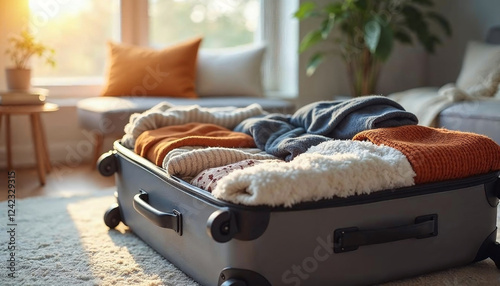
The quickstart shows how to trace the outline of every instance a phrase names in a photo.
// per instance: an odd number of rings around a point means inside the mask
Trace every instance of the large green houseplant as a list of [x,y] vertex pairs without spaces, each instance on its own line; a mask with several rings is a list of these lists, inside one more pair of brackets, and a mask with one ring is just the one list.
[[13,65],[6,69],[7,85],[10,90],[26,90],[30,88],[31,70],[29,64],[32,57],[36,56],[44,59],[46,63],[51,66],[55,65],[54,55],[55,51],[51,48],[36,40],[34,36],[27,30],[23,30],[19,35],[13,35],[8,38],[9,47],[5,52],[10,59]]
[[390,57],[395,40],[408,45],[417,41],[430,53],[434,52],[437,45],[441,43],[440,37],[431,30],[437,25],[447,36],[451,36],[451,28],[449,22],[440,14],[430,9],[434,6],[433,0],[344,0],[342,1],[334,1],[322,8],[311,2],[303,3],[293,16],[300,20],[316,18],[321,20],[319,27],[311,31],[302,39],[299,49],[301,53],[321,42],[334,41],[336,49],[331,51],[319,51],[313,54],[309,60],[307,67],[307,74],[312,75],[328,54],[339,53],[346,64],[353,96],[374,94],[382,63]]

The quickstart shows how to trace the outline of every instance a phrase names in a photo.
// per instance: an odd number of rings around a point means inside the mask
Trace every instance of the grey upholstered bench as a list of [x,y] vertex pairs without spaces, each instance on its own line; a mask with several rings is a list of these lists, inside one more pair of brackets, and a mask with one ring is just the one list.
[[456,130],[481,134],[489,137],[499,144],[500,144],[500,98],[493,98],[489,100],[459,102],[443,110],[439,115],[437,125],[452,130]]
[[223,107],[227,106],[244,107],[254,103],[260,104],[264,110],[273,113],[293,113],[295,110],[295,105],[291,102],[283,99],[279,99],[259,97],[206,97],[195,99],[191,99],[164,97],[92,97],[78,101],[77,108],[78,118],[80,127],[92,133],[95,138],[94,142],[94,152],[93,161],[94,165],[102,152],[102,147],[105,137],[112,136],[119,138],[124,134],[124,127],[128,122],[131,114],[144,112],[159,103],[165,101],[175,106],[186,105],[198,105],[202,107]]
[[[441,112],[438,118],[438,123],[440,127],[444,127],[449,129],[469,132],[473,132],[485,135],[491,138],[499,144],[500,144],[500,91],[497,91],[495,96],[486,100],[470,101],[457,103],[447,108]],[[495,26],[489,29],[485,42],[494,45],[500,45],[500,26]]]

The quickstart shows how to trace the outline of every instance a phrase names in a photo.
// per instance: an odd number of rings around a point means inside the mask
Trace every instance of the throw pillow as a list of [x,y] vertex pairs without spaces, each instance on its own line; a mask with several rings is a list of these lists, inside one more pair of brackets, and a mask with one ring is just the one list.
[[107,44],[109,49],[107,79],[106,84],[102,92],[102,96],[160,96],[194,98],[198,98],[195,89],[197,56],[201,38],[195,38],[172,45],[162,50],[157,50],[149,48],[110,42]]
[[200,97],[219,96],[252,96],[256,97],[263,96],[262,75],[261,68],[266,46],[258,45],[260,46],[243,46],[213,50],[200,50],[198,62],[197,92]]
[[482,96],[486,97],[490,97],[494,96],[498,89],[500,82],[500,45],[494,45],[477,42],[469,42],[466,51],[460,74],[456,82],[457,87],[467,92],[469,95],[478,97]]

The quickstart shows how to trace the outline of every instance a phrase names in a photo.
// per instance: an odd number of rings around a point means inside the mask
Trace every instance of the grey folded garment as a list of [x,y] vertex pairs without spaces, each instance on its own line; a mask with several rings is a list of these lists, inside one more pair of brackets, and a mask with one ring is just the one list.
[[351,139],[358,133],[365,130],[388,127],[394,127],[408,125],[416,125],[418,121],[417,117],[413,114],[407,111],[398,103],[386,97],[380,96],[363,96],[348,100],[328,101],[323,101],[312,103],[301,108],[291,117],[290,124],[296,126],[300,126],[306,129],[306,133],[322,135],[336,139]]
[[305,152],[309,148],[331,139],[326,136],[307,134],[304,128],[293,126],[290,122],[291,115],[277,114],[272,114],[262,117],[249,118],[238,125],[233,131],[242,132],[252,136],[258,148],[266,152],[284,160],[289,161],[298,155]]
[[358,133],[365,130],[386,127],[394,127],[408,125],[416,125],[418,121],[417,117],[413,114],[404,110],[402,106],[387,97],[379,96],[364,96],[348,100],[324,101],[312,103],[301,108],[291,116],[289,115],[273,114],[257,118],[250,118],[240,123],[234,130],[253,136],[257,147],[279,158],[289,161],[309,148],[331,139],[351,139]]

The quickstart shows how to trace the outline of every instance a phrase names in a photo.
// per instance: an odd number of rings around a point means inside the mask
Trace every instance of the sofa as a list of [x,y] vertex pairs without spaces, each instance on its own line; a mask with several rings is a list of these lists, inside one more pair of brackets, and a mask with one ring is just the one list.
[[187,105],[198,105],[202,107],[245,107],[254,103],[261,105],[264,110],[269,112],[290,113],[295,112],[295,106],[290,100],[266,97],[263,89],[261,68],[265,50],[264,45],[253,45],[214,50],[206,50],[198,49],[202,38],[193,38],[170,46],[160,50],[110,42],[108,46],[108,57],[106,79],[101,95],[84,99],[77,103],[77,111],[79,126],[93,135],[94,155],[92,160],[94,164],[101,154],[104,140],[108,137],[120,138],[124,133],[124,126],[128,123],[130,115],[143,112],[162,102],[166,102],[172,106]]
[[490,29],[485,42],[468,42],[460,73],[455,83],[447,84],[441,87],[422,87],[395,93],[388,96],[398,102],[407,110],[417,115],[420,124],[435,127],[442,127],[448,129],[476,133],[488,136],[500,145],[500,25]]

